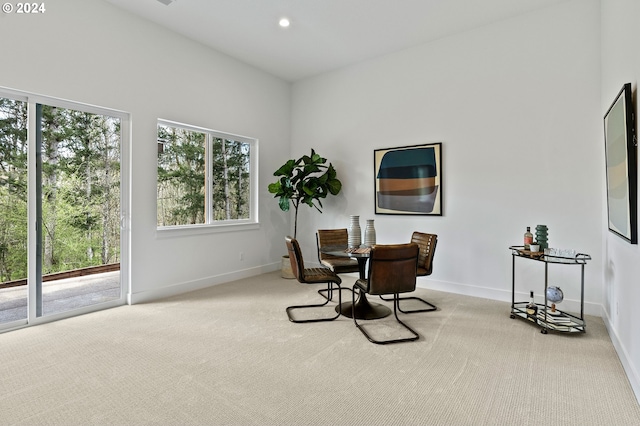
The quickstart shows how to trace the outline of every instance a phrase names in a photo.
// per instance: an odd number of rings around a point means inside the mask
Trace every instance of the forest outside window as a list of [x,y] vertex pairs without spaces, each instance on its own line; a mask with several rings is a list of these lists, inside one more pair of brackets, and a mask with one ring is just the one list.
[[249,138],[182,124],[162,120],[158,121],[157,147],[158,170],[157,183],[157,228],[171,228],[200,227],[200,225],[235,225],[256,223],[257,209],[255,200],[256,188],[256,180],[257,140]]

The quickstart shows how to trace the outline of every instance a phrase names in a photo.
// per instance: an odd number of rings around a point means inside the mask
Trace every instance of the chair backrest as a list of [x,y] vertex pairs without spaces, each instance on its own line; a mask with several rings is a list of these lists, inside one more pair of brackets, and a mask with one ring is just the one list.
[[317,247],[318,255],[318,259],[320,262],[325,259],[333,259],[338,257],[320,252],[322,247],[333,246],[348,246],[348,233],[347,228],[342,228],[340,229],[319,229],[316,234]]
[[370,251],[369,265],[368,286],[367,293],[375,295],[401,293],[414,291],[416,287],[416,272],[419,248],[417,244],[413,243],[406,244],[384,245],[374,245]]
[[297,239],[287,236],[285,240],[288,251],[289,258],[291,263],[292,272],[296,278],[300,283],[304,282],[304,262],[299,244]]
[[433,259],[437,242],[437,235],[435,234],[422,233],[417,231],[412,233],[411,241],[419,246],[418,267],[418,275],[420,276],[431,275],[433,268]]

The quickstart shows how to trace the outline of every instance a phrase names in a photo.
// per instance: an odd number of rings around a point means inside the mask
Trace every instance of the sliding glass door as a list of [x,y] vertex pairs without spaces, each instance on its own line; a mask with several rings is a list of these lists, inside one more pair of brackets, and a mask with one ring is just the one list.
[[126,247],[121,236],[126,224],[123,196],[122,149],[128,123],[126,115],[109,110],[52,99],[30,98],[25,100],[0,97],[0,143],[11,142],[0,153],[4,179],[0,176],[0,242],[0,290],[0,329],[32,323],[74,315],[124,303],[126,260]]
[[27,229],[27,188],[28,176],[27,105],[25,101],[0,97],[0,324],[27,320],[27,274],[28,270]]

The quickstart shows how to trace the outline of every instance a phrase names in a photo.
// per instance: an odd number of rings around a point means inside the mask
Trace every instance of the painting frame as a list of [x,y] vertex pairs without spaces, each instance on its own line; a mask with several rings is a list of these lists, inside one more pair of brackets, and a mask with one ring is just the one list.
[[388,215],[412,215],[443,216],[442,191],[442,142],[435,142],[423,144],[379,149],[374,149],[374,200],[375,214]]
[[625,83],[604,116],[605,158],[607,203],[607,212],[608,230],[632,244],[637,244],[637,139],[635,133],[635,115],[633,108],[631,84]]

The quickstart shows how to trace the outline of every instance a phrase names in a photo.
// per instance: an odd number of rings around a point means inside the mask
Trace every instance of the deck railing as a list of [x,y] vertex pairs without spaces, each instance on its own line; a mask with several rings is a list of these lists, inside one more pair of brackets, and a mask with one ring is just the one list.
[[[76,277],[120,270],[120,262],[109,264],[89,267],[43,275],[42,280],[44,282]],[[0,289],[21,286],[27,284],[27,278],[10,281],[0,283]]]

